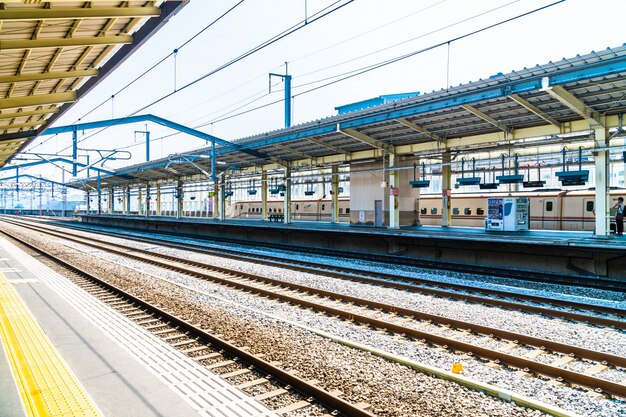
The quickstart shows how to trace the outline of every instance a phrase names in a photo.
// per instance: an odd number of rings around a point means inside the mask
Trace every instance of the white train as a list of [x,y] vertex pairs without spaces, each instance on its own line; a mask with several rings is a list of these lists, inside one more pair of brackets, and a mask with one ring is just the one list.
[[[595,215],[595,198],[593,190],[581,190],[569,191],[547,189],[509,193],[475,193],[453,194],[451,205],[453,226],[484,227],[488,198],[514,196],[527,196],[530,201],[530,229],[589,231],[594,231]],[[330,198],[320,200],[292,200],[292,214],[294,220],[311,221],[330,221],[332,211]],[[441,194],[425,194],[415,204],[415,210],[420,213],[420,220],[423,225],[441,225]],[[227,208],[227,217],[245,219],[261,219],[261,201],[238,201]],[[350,198],[339,198],[339,222],[350,222]],[[283,200],[268,201],[269,214],[283,214]],[[619,196],[626,196],[626,188],[610,190],[610,206],[615,204]]]

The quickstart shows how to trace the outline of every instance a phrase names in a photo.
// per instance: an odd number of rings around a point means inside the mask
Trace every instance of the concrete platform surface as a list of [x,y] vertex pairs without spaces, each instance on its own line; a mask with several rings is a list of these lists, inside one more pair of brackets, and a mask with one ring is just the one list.
[[[0,237],[0,269],[71,370],[104,416],[124,417],[205,416],[274,416],[270,410],[117,312],[105,305],[4,239]],[[7,369],[6,355],[0,350],[0,412],[1,416],[22,417],[21,401],[16,389],[16,378]]]

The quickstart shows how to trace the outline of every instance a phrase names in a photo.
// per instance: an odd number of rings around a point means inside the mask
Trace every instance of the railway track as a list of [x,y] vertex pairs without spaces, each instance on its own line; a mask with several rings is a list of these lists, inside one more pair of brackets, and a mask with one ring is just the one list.
[[[447,318],[373,301],[240,272],[136,248],[120,244],[106,243],[84,237],[70,236],[44,228],[21,224],[26,228],[125,257],[195,277],[292,304],[411,338],[421,344],[434,345],[539,374],[544,375],[573,384],[587,387],[611,395],[626,397],[626,386],[593,375],[608,366],[626,368],[626,358],[614,355],[498,329]],[[591,362],[583,372],[577,372],[567,369],[567,364],[575,360]],[[476,335],[481,335],[486,343],[468,342],[463,340]],[[531,359],[540,355],[544,356],[542,361]],[[519,350],[517,355],[508,352]]]
[[[109,283],[104,279],[86,271],[12,234],[2,231],[9,238],[38,253],[70,272],[70,279],[80,287],[162,340],[228,381],[234,380],[233,384],[270,408],[279,415],[311,409],[312,414],[326,417],[337,416],[374,417],[373,413],[367,412],[368,404],[353,404],[341,398],[341,393],[322,389],[316,380],[306,380],[272,362],[265,361],[262,356],[253,354],[245,347],[240,347],[209,330],[199,328],[190,322],[120,288]],[[320,408],[327,410],[327,413],[319,412]]]
[[[145,236],[137,237],[128,236],[121,233],[98,231],[97,234],[145,243],[151,243],[174,249],[189,250],[202,254],[248,261],[260,264],[331,277],[361,283],[383,286],[411,292],[502,308],[555,318],[581,322],[626,330],[626,310],[604,306],[575,302],[512,292],[444,282],[439,282],[422,278],[401,276],[380,272],[374,272],[361,269],[330,265],[300,260],[290,261],[284,258],[265,254],[257,255],[239,250],[224,248],[217,249],[190,243],[172,242],[171,240]],[[95,233],[87,228],[65,226],[73,229]],[[583,311],[599,315],[609,315],[617,318],[584,314]],[[543,307],[545,306],[560,307],[559,309]],[[544,305],[540,306],[529,304],[529,302]]]
[[[337,249],[327,249],[319,247],[309,247],[278,243],[262,242],[256,243],[268,248],[327,256],[339,256],[343,258],[380,262],[385,262],[396,265],[402,265],[435,270],[444,270],[465,273],[490,276],[494,275],[526,281],[540,282],[614,291],[626,292],[626,283],[622,280],[612,279],[599,276],[577,276],[558,273],[489,266],[476,265],[446,261],[440,261],[424,258],[407,257],[400,255],[359,252]],[[212,236],[207,238],[201,236],[181,234],[176,232],[158,231],[162,234],[193,239],[203,239],[212,241],[245,245],[250,243],[244,240]],[[130,228],[124,228],[130,231],[146,233],[146,229]]]

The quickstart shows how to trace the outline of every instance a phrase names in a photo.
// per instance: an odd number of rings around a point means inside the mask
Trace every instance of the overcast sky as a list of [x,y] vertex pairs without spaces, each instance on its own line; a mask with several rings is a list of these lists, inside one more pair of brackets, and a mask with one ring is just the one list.
[[[274,104],[263,109],[220,121],[223,117],[281,99],[283,84],[279,78],[273,79],[272,93],[268,94],[268,72],[284,73],[286,61],[293,78],[294,95],[326,83],[321,80],[428,47],[552,3],[541,0],[446,0],[355,0],[344,7],[254,54],[141,112],[154,114],[230,140],[283,127],[283,103]],[[451,44],[416,56],[371,72],[295,97],[293,105],[293,123],[297,124],[336,114],[336,106],[387,94],[419,91],[423,94],[446,87],[447,79],[453,85],[589,52],[622,45],[626,40],[622,19],[626,14],[626,0],[569,0],[547,9]],[[227,16],[195,39],[138,82],[81,120],[88,121],[127,116],[162,96],[209,72],[333,3],[326,0],[245,0]],[[56,126],[71,124],[108,98],[128,82],[178,47],[239,1],[211,0],[192,0],[166,26],[93,91],[56,122]],[[142,124],[107,129],[95,135],[95,131],[86,131],[80,147],[105,149],[129,147],[133,160],[108,162],[105,167],[116,167],[145,161],[144,145],[135,131],[145,129]],[[152,159],[204,146],[203,140],[183,135],[158,139],[173,132],[160,126],[148,124],[153,140]],[[34,152],[58,152],[71,143],[71,135],[38,138],[29,149]],[[60,179],[60,171],[53,173],[49,167],[44,171],[50,179]],[[37,174],[43,170],[31,169],[28,173]]]

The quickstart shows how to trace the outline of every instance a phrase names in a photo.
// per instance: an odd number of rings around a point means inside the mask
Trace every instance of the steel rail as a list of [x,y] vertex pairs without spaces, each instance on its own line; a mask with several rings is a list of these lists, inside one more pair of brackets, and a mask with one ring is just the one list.
[[[225,278],[218,277],[184,267],[176,266],[166,262],[127,252],[129,250],[187,265],[195,265],[199,268],[210,268],[221,273],[233,275],[270,284],[337,299],[376,309],[382,309],[394,313],[456,327],[460,329],[494,336],[502,339],[518,341],[528,345],[568,354],[621,367],[626,367],[626,358],[619,356],[524,335],[499,329],[469,323],[408,309],[326,291],[223,268],[218,268],[164,254],[158,254],[122,245],[102,242],[96,243],[88,238],[73,238],[44,229],[44,233],[107,251],[189,275],[219,283],[293,304],[307,307],[346,319],[360,322],[418,339],[423,339],[437,345],[448,347],[523,369],[529,369],[541,374],[562,379],[572,383],[601,390],[608,394],[626,397],[626,386],[617,383],[516,356],[477,346],[366,316],[264,289]],[[37,227],[21,225],[36,231]],[[127,249],[125,250],[115,249],[115,247]]]
[[[599,289],[613,291],[626,292],[626,281],[598,276],[577,276],[560,273],[534,270],[527,270],[494,266],[476,265],[451,261],[443,261],[425,258],[411,257],[389,254],[360,252],[337,249],[327,249],[319,247],[308,247],[285,243],[255,242],[269,248],[276,248],[282,250],[299,251],[317,255],[334,256],[341,256],[347,258],[374,261],[378,262],[382,261],[395,264],[431,269],[437,271],[444,270],[490,276],[496,275],[525,281],[538,282]],[[247,245],[248,241],[242,239],[228,238],[213,236],[206,238],[199,235],[181,234],[186,237]],[[150,229],[119,226],[127,229],[145,232]],[[171,235],[181,236],[180,233],[164,231],[160,231],[160,233]]]
[[[192,250],[199,253],[224,257],[239,260],[246,258],[252,259],[257,263],[272,266],[286,267],[290,269],[308,273],[321,274],[331,277],[358,282],[389,287],[412,292],[438,296],[452,299],[539,314],[549,317],[585,322],[592,324],[626,330],[626,321],[588,315],[574,312],[550,309],[521,303],[478,296],[472,294],[480,294],[513,299],[589,311],[600,314],[608,314],[626,317],[626,310],[622,309],[595,305],[499,290],[489,289],[466,285],[433,281],[428,279],[395,275],[382,272],[375,272],[333,265],[327,266],[312,262],[299,260],[295,262],[285,262],[284,258],[270,255],[257,255],[232,249],[208,249],[198,244],[174,242],[170,240],[152,237],[134,237],[114,232],[103,231],[68,225],[63,225],[63,227],[145,243],[155,243],[171,248],[186,250]],[[449,288],[455,291],[449,291],[442,289],[426,288],[410,284],[398,283],[398,279],[439,288]],[[458,293],[458,291],[468,292],[471,294]],[[381,279],[394,281],[382,281]]]
[[115,286],[75,265],[29,243],[5,231],[0,232],[29,248],[43,255],[64,267],[93,281],[152,312],[163,319],[196,336],[205,343],[213,345],[223,350],[260,370],[293,387],[307,396],[311,396],[317,399],[331,410],[337,410],[346,416],[365,417],[375,417],[375,415],[341,398],[322,388],[310,383],[288,371],[284,370],[241,348],[194,325],[185,320],[155,306],[139,297],[133,295]]

